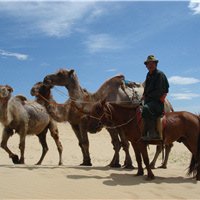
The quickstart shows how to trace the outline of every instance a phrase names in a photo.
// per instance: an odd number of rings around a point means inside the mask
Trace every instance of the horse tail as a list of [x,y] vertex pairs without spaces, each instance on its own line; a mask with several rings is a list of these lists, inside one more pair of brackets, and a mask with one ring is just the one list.
[[196,176],[198,168],[200,164],[200,115],[196,116],[198,117],[199,123],[199,132],[197,144],[197,148],[196,157],[193,153],[192,156],[191,161],[189,166],[188,175],[189,175],[193,174],[194,178]]

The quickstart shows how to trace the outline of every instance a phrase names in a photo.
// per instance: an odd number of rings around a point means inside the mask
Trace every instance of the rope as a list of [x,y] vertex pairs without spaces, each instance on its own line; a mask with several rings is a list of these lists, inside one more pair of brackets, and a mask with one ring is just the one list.
[[[71,101],[79,103],[91,103],[91,104],[96,102],[94,101],[88,101],[82,100],[78,100],[72,97],[71,97],[63,92],[57,88],[56,87],[54,88],[61,96],[68,97]],[[130,100],[126,100],[128,101],[109,101],[109,103],[120,103],[118,104],[123,103],[132,103],[132,101]],[[138,103],[139,105],[139,100]]]
[[106,128],[110,129],[114,129],[119,128],[128,124],[136,118],[136,116],[134,116],[134,117],[130,119],[126,122],[125,123],[113,126],[103,126]]

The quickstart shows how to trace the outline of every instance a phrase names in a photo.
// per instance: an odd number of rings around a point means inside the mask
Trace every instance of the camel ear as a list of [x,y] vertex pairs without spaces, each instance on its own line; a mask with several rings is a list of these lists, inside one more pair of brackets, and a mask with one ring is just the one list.
[[106,103],[106,99],[105,97],[102,101],[101,99],[101,104],[103,107]]
[[69,76],[72,76],[74,73],[74,69],[71,69],[69,72]]
[[11,94],[13,92],[13,88],[11,86],[7,85],[6,86],[6,87]]

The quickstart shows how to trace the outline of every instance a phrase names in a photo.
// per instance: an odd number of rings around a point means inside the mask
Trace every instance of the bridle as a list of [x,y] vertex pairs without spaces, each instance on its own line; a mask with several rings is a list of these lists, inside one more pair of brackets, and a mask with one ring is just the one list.
[[[135,121],[135,120],[137,116],[137,114],[134,115],[134,116],[125,122],[123,123],[112,126],[110,126],[104,125],[105,128],[109,129],[113,129],[120,128],[124,126],[129,124],[131,121]],[[104,112],[102,116],[101,115],[101,119],[105,114],[105,117],[107,113],[107,116],[110,115],[109,119],[112,121],[113,117],[112,110],[108,101],[104,106]],[[101,123],[103,124],[102,121]]]

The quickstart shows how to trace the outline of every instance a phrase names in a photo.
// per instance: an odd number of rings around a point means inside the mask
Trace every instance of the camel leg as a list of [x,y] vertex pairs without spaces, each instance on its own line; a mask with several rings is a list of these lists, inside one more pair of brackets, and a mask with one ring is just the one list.
[[63,164],[62,159],[62,154],[63,148],[61,143],[59,139],[59,135],[58,130],[56,123],[55,123],[52,121],[51,120],[49,128],[51,135],[53,138],[56,144],[59,154],[59,164],[57,165],[61,165]]
[[124,151],[125,151],[125,155],[124,168],[129,169],[134,169],[134,165],[133,167],[131,157],[129,151],[129,143],[124,133],[124,131],[123,133],[121,129],[119,132],[119,134],[121,141],[122,146]]
[[110,162],[109,166],[114,168],[118,168],[122,166],[120,165],[119,160],[119,153],[121,146],[120,141],[118,135],[118,134],[115,129],[107,129],[111,137],[111,143],[113,144],[113,148],[115,152],[111,162]]
[[81,132],[79,125],[72,125],[71,123],[71,126],[79,142],[79,145],[81,149],[83,156],[83,163],[79,164],[81,165],[88,166],[92,166],[92,165],[89,153],[89,143],[88,136],[86,131],[83,131]]
[[9,155],[9,156],[12,160],[14,164],[19,164],[19,159],[17,155],[11,152],[7,145],[8,140],[13,134],[13,130],[8,128],[4,128],[3,130],[2,137],[1,146]]
[[171,152],[171,148],[173,147],[173,144],[168,144],[170,145],[165,145],[165,155],[164,160],[161,166],[157,167],[160,168],[166,169],[167,167],[168,160],[170,152]]
[[142,160],[140,151],[137,145],[138,144],[132,143],[132,146],[135,153],[136,161],[138,165],[138,171],[136,175],[136,176],[140,176],[144,175],[144,171],[142,165]]
[[47,127],[46,129],[42,131],[38,136],[37,134],[40,143],[42,146],[42,154],[39,160],[36,164],[37,165],[41,165],[42,162],[48,150],[48,146],[46,141]]

